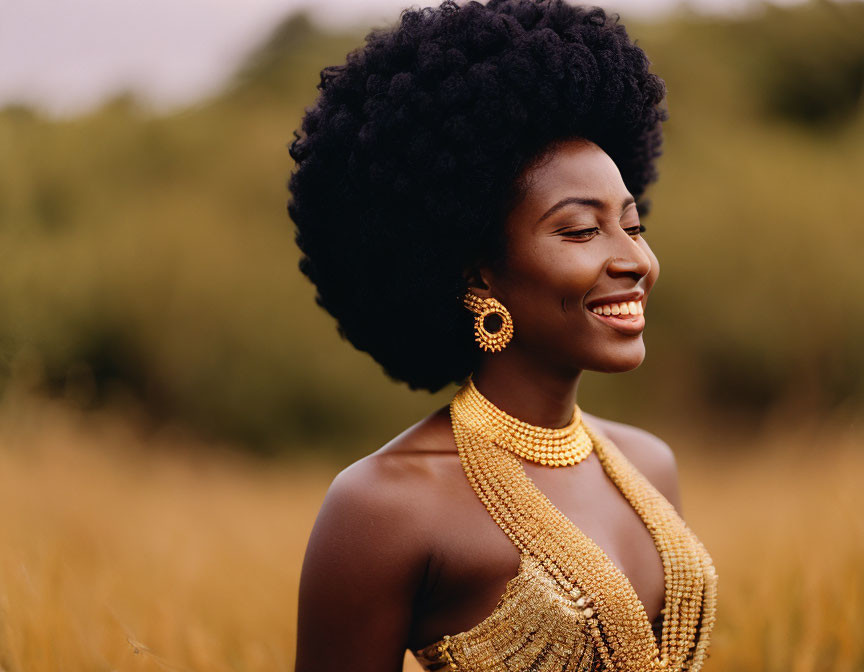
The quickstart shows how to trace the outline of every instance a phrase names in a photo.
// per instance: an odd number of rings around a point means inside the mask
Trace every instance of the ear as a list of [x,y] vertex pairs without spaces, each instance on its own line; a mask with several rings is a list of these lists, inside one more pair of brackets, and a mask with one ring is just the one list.
[[468,289],[481,298],[488,298],[491,294],[491,287],[488,279],[490,274],[486,268],[478,266],[474,266],[466,270],[463,274]]

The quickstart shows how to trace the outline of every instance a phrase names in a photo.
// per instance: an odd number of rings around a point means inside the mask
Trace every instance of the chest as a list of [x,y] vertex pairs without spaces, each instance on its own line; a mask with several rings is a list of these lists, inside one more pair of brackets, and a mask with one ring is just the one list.
[[[457,462],[447,496],[435,515],[437,557],[430,567],[427,586],[416,614],[411,639],[415,647],[434,640],[442,633],[460,633],[470,629],[490,616],[515,582],[520,569],[520,553],[499,525],[493,520],[464,477],[461,466]],[[591,456],[576,469],[550,469],[531,464],[524,465],[525,472],[555,507],[576,527],[596,545],[629,581],[650,620],[654,621],[662,609],[665,590],[663,565],[651,534],[640,516],[605,473],[596,456]]]

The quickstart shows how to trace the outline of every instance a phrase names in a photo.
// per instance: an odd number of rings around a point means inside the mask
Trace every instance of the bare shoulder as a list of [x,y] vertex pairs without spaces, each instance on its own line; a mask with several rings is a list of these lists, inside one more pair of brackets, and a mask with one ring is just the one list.
[[336,475],[329,487],[318,517],[324,519],[337,518],[344,521],[345,529],[339,533],[358,538],[358,544],[381,543],[380,552],[407,553],[412,545],[407,543],[413,540],[412,530],[417,530],[424,517],[424,507],[417,488],[424,481],[425,469],[421,461],[400,459],[394,454],[379,449],[349,465]]
[[627,458],[672,504],[681,514],[681,503],[677,464],[674,452],[666,442],[652,433],[638,427],[602,418],[583,412],[583,416],[588,424],[613,442]]
[[[427,586],[434,535],[429,533],[428,488],[422,487],[427,469],[423,459],[383,448],[358,460],[338,473],[329,486],[310,535],[302,567],[298,603],[297,672],[344,668],[344,651],[363,651],[370,641],[376,643],[375,659],[360,657],[352,662],[352,670],[401,670],[404,652],[410,637],[416,600]],[[404,445],[419,445],[415,440]]]
[[340,471],[330,484],[311,531],[304,560],[303,573],[307,582],[317,583],[316,578],[332,582],[334,576],[341,576],[346,583],[366,582],[371,584],[401,575],[406,584],[419,582],[425,563],[424,547],[416,525],[422,517],[408,491],[404,479],[400,479],[392,467],[369,455]]
[[431,536],[425,528],[429,509],[428,501],[435,481],[435,463],[423,458],[424,454],[442,449],[438,414],[434,414],[410,427],[378,450],[356,461],[339,472],[330,484],[313,531],[323,536],[340,538],[340,544],[354,547],[354,553],[374,545],[378,554],[391,554],[397,563],[415,562],[431,550],[428,545]]

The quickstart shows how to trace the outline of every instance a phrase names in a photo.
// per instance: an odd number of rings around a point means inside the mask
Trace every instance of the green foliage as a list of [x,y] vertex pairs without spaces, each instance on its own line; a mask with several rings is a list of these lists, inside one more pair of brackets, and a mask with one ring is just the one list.
[[[0,381],[5,387],[23,381],[90,407],[131,397],[158,418],[183,421],[215,436],[239,439],[264,452],[301,446],[358,451],[372,449],[450,397],[449,389],[432,398],[388,381],[373,361],[341,342],[331,319],[314,305],[313,290],[297,270],[298,255],[285,209],[285,182],[292,167],[286,148],[305,108],[314,101],[320,68],[342,61],[366,31],[336,36],[320,32],[302,15],[290,16],[244,64],[221,96],[169,116],[151,117],[125,96],[82,118],[52,122],[23,107],[7,107],[0,115]],[[648,359],[639,370],[622,376],[589,375],[583,383],[582,402],[586,409],[663,430],[656,418],[728,410],[756,416],[779,406],[822,411],[845,404],[859,408],[864,396],[864,287],[858,277],[862,218],[858,194],[864,169],[864,125],[860,75],[863,4],[818,3],[717,22],[690,15],[630,28],[669,87],[667,142],[646,235],[661,260],[661,277],[648,305]]]
[[765,19],[756,24],[748,24],[742,35],[758,50],[762,67],[755,72],[754,83],[764,90],[764,108],[769,114],[814,128],[828,128],[848,121],[858,113],[864,91],[864,5],[857,3],[837,4],[821,0],[794,10],[768,6]]

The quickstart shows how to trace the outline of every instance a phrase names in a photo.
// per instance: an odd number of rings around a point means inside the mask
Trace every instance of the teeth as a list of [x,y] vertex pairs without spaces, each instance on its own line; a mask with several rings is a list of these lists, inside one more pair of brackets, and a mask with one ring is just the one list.
[[591,308],[595,314],[608,316],[613,315],[644,315],[644,310],[641,302],[633,301],[628,302],[623,302],[615,304],[608,304]]

